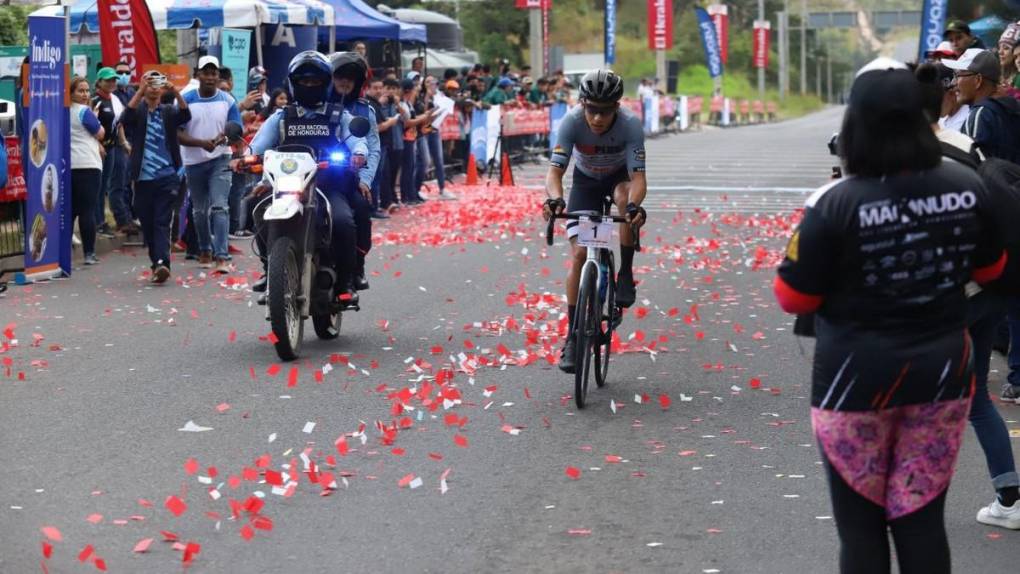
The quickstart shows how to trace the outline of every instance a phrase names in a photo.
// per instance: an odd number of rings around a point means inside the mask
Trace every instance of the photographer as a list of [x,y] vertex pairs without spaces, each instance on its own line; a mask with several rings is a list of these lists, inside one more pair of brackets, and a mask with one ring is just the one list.
[[[129,127],[132,138],[129,172],[131,180],[135,182],[135,208],[140,220],[144,239],[148,247],[152,273],[151,281],[156,284],[164,283],[170,277],[170,225],[173,206],[180,187],[178,172],[182,164],[178,135],[178,129],[191,120],[191,113],[185,100],[164,75],[156,71],[150,71],[142,77],[141,85],[125,109],[122,122]],[[174,96],[174,104],[159,103],[164,93]]]

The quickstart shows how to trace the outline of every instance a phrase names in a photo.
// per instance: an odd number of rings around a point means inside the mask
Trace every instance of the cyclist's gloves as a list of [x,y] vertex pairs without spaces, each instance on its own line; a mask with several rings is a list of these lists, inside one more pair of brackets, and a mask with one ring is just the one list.
[[566,202],[561,198],[548,198],[545,203],[545,204],[549,209],[552,214],[557,214],[566,209]]
[[640,206],[633,203],[628,203],[626,210],[627,215],[633,222],[640,213],[640,215],[643,223],[647,221],[647,214],[644,208]]

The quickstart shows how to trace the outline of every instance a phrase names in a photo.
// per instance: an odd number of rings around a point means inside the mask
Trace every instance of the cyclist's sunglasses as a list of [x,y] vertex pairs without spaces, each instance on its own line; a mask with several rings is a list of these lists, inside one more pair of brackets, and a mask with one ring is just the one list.
[[607,106],[588,103],[583,103],[584,110],[588,115],[595,116],[603,116],[610,115],[616,112],[619,107],[618,103]]

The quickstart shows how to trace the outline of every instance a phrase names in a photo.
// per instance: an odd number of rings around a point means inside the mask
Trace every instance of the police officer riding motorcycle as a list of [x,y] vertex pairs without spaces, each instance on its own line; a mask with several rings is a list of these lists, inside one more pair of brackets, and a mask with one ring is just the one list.
[[330,102],[341,107],[353,116],[364,118],[369,121],[369,132],[364,138],[368,149],[365,166],[358,170],[358,183],[357,192],[348,193],[347,199],[353,213],[356,229],[357,250],[354,283],[357,290],[366,290],[369,286],[364,270],[365,258],[372,245],[372,195],[371,191],[381,157],[381,148],[375,112],[366,99],[361,97],[368,75],[368,65],[364,58],[356,52],[338,52],[331,55],[332,82],[329,98]]
[[[258,155],[282,145],[302,145],[320,151],[337,149],[345,144],[350,151],[349,164],[360,171],[365,165],[368,150],[362,138],[350,135],[353,116],[341,107],[327,102],[332,72],[329,61],[323,54],[313,51],[306,51],[294,56],[288,67],[288,83],[295,102],[277,111],[264,122],[249,146],[252,154]],[[354,282],[357,263],[355,224],[348,198],[356,194],[358,175],[349,170],[328,168],[319,170],[316,176],[316,185],[329,202],[318,202],[322,229],[331,229],[328,249],[324,251],[329,260],[320,267],[333,269],[336,278],[333,284],[334,296],[347,308],[358,308],[358,297]],[[265,271],[267,239],[264,226],[256,234],[256,241]],[[253,291],[262,293],[266,292],[267,280],[265,276],[253,285]],[[233,170],[243,169],[241,160],[235,160],[230,163]],[[256,186],[252,192],[258,194],[261,186]],[[265,303],[264,293],[258,302]]]

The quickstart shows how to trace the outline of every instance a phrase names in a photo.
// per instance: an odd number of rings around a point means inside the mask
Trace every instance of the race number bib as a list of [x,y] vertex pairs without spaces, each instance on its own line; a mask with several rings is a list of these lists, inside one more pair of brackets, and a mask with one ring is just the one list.
[[587,219],[583,218],[578,220],[578,244],[585,247],[604,248],[610,248],[613,231],[613,226],[612,222],[605,222],[597,223]]

